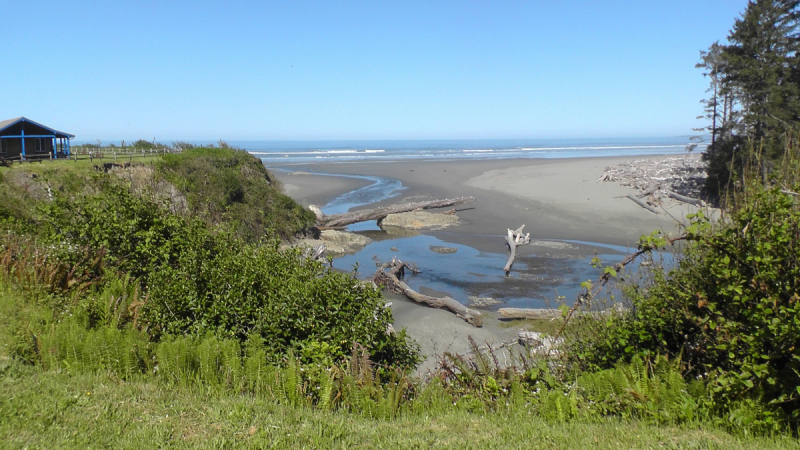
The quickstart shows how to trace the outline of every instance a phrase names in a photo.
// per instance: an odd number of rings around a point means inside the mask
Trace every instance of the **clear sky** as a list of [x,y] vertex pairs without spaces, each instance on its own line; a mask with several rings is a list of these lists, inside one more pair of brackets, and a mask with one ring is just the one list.
[[724,41],[735,19],[745,8],[747,0],[463,1],[165,1],[0,1],[0,120],[22,115],[77,136],[78,140],[155,138],[162,141],[216,139],[446,139],[676,136],[692,134],[707,84],[696,64],[700,51],[716,40]]

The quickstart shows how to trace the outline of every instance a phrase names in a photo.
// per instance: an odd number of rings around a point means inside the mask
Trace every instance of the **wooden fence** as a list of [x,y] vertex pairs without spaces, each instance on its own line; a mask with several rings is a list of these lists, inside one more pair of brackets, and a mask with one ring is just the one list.
[[137,158],[153,157],[159,155],[181,153],[183,150],[172,148],[144,149],[126,148],[100,148],[77,146],[71,147],[69,156],[60,156],[57,158],[51,153],[43,153],[29,154],[24,157],[20,156],[10,157],[4,157],[0,154],[0,164],[8,165],[14,162],[39,162],[57,159],[60,160],[67,159],[76,161],[81,160],[98,160],[106,162],[131,162]]

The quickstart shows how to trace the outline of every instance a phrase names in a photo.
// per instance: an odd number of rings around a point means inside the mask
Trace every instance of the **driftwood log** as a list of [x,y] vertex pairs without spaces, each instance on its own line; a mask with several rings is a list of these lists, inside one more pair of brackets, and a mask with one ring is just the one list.
[[498,311],[503,319],[546,319],[563,318],[562,310],[552,309],[537,309],[515,308],[500,308]]
[[515,259],[516,247],[520,245],[524,245],[530,243],[530,233],[523,235],[522,232],[525,226],[524,224],[515,231],[508,229],[506,238],[506,242],[509,248],[509,257],[504,269],[507,276]]
[[541,339],[541,334],[537,332],[523,331],[518,331],[518,343],[523,346],[529,348],[533,348],[541,346],[543,343]]
[[314,247],[307,247],[303,253],[303,258],[309,258],[315,261],[320,259],[324,253],[326,249],[326,245],[324,243],[318,245]]
[[411,202],[358,211],[332,215],[325,215],[315,206],[308,207],[314,212],[317,217],[317,227],[324,228],[341,227],[360,222],[374,220],[381,220],[390,214],[396,214],[406,212],[448,207],[455,206],[470,202],[475,201],[475,197],[459,197],[461,198],[428,201],[420,202]]
[[398,260],[394,259],[388,272],[381,268],[377,270],[373,277],[373,281],[376,285],[383,286],[388,290],[395,293],[404,295],[412,301],[434,308],[444,309],[453,313],[462,319],[476,327],[482,327],[483,315],[479,312],[468,308],[457,301],[449,297],[435,298],[419,293],[413,290],[401,280],[403,276],[405,268],[412,270],[412,266],[406,264]]
[[666,191],[666,195],[669,197],[679,201],[697,206],[705,206],[702,200],[697,199],[684,196],[672,191]]
[[659,211],[649,205],[645,202],[637,198],[632,195],[628,195],[627,198],[628,198],[638,205],[647,210],[655,214],[660,214]]

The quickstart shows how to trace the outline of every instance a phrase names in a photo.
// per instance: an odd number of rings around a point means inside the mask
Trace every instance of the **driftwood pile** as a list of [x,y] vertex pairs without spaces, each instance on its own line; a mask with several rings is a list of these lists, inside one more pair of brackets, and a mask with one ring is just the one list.
[[627,197],[642,207],[656,214],[660,213],[655,207],[660,206],[662,200],[668,198],[697,206],[704,206],[703,201],[699,199],[706,179],[706,164],[701,158],[701,154],[684,154],[665,157],[630,161],[606,168],[604,174],[596,181],[601,182],[617,182],[621,185],[630,187],[640,192]]

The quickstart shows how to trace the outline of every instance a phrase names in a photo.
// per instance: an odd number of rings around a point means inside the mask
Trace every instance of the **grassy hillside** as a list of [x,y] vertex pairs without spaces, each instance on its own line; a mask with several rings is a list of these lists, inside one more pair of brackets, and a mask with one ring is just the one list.
[[186,198],[189,211],[213,224],[232,222],[238,236],[248,241],[255,241],[271,231],[276,232],[284,238],[301,233],[315,222],[315,215],[281,193],[279,181],[270,175],[260,160],[246,152],[227,149],[188,149],[181,154],[168,154],[156,163],[156,177],[167,181],[176,187]]
[[237,236],[254,243],[266,235],[275,234],[285,239],[302,233],[315,222],[314,215],[282,193],[280,183],[271,176],[260,160],[244,151],[200,148],[187,150],[182,153],[137,159],[130,167],[120,159],[119,164],[104,171],[103,164],[114,164],[112,160],[78,161],[62,160],[20,165],[0,169],[0,209],[15,217],[34,221],[35,204],[46,200],[56,193],[71,197],[97,194],[103,182],[112,182],[129,187],[135,194],[153,197],[167,203],[173,212],[202,219],[211,226],[225,225],[231,228]]

